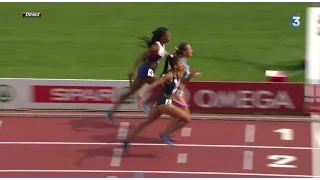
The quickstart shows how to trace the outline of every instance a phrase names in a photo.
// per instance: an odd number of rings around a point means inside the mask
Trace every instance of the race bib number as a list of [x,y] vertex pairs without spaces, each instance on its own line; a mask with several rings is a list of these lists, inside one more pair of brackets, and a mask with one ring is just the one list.
[[165,101],[165,105],[171,105],[172,104],[172,100],[170,99],[166,99]]
[[175,94],[179,96],[182,96],[183,95],[183,91],[181,90],[177,90]]
[[150,77],[154,77],[154,73],[152,69],[148,69],[148,73],[147,76]]

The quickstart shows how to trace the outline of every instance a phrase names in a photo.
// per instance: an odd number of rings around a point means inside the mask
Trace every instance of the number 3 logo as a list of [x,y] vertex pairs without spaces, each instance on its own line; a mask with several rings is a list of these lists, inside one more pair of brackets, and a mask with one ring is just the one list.
[[293,20],[292,25],[292,26],[297,27],[301,26],[300,25],[300,16],[292,16],[292,22]]

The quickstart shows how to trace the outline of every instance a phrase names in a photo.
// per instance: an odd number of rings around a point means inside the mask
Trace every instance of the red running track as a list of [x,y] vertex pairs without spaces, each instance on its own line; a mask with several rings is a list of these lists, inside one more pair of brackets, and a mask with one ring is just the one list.
[[[162,143],[158,136],[168,121],[160,120],[143,131],[134,141],[128,152],[117,158],[113,152],[120,147],[117,138],[120,125],[110,125],[105,119],[91,118],[47,118],[43,119],[37,118],[2,118],[2,124],[0,130],[0,177],[73,177],[77,178],[84,177],[134,177],[137,172],[143,172],[145,177],[192,177],[196,178],[209,177],[312,177],[312,154],[310,128],[310,123],[286,122],[229,121],[192,121],[188,127],[191,131],[183,136],[179,131],[175,135],[179,140],[176,146],[167,146]],[[117,123],[129,122],[131,127],[140,120],[118,119]],[[278,130],[284,133],[273,132]]]

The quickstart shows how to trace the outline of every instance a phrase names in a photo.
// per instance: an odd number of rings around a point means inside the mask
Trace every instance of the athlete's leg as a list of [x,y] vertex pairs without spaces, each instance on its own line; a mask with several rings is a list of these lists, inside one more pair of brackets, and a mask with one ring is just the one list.
[[[139,107],[148,115],[149,114],[153,104],[154,104],[157,98],[160,94],[162,86],[158,86],[154,88],[150,93],[150,95],[143,99],[144,98],[140,97],[144,95],[139,95],[141,96],[137,98],[140,99],[140,103]],[[151,84],[153,83],[153,82],[157,80],[158,79],[154,77],[153,79],[151,78],[147,80],[150,81],[146,83]],[[157,90],[157,92],[154,91]]]
[[132,131],[133,132],[130,132],[127,138],[129,141],[139,133],[140,133],[142,129],[154,122],[156,120],[161,116],[161,112],[159,110],[157,106],[154,106],[152,109],[150,114],[147,119],[146,119],[142,121],[136,126],[135,127]]
[[[166,129],[168,129],[170,130],[166,133],[171,136],[171,134],[183,127],[187,124],[187,122],[182,120],[172,120],[167,124]],[[190,112],[189,108],[186,103],[184,94],[182,91],[181,94],[176,96],[175,95],[175,100],[177,101],[173,101],[173,103],[175,106],[180,108],[187,113],[188,116],[190,116]],[[175,102],[178,101],[179,101],[179,103]]]
[[127,99],[127,98],[133,94],[138,90],[144,85],[146,81],[144,79],[140,79],[138,76],[134,81],[132,85],[132,86],[129,91],[122,96],[120,98],[113,107],[112,110],[112,111],[118,108],[121,103],[122,102]]
[[161,137],[168,145],[172,144],[172,140],[170,136],[171,133],[183,127],[189,122],[190,122],[190,116],[182,109],[176,106],[171,104],[172,105],[163,105],[159,106],[159,110],[163,113],[168,115],[174,118],[174,119],[170,120],[174,122],[169,123],[161,135]]
[[108,112],[108,116],[109,120],[113,121],[113,111],[117,109],[121,104],[121,102],[122,102],[127,99],[127,98],[133,94],[138,90],[144,85],[146,81],[145,79],[141,79],[138,77],[137,76],[133,83],[129,91],[122,96],[120,98],[115,104],[111,110],[109,111]]
[[129,144],[134,137],[138,135],[141,131],[142,130],[146,127],[152,123],[160,117],[162,113],[159,110],[157,106],[154,106],[152,109],[150,114],[147,119],[141,122],[136,126],[134,128],[129,134],[127,137],[123,142],[123,146],[124,150],[126,150]]

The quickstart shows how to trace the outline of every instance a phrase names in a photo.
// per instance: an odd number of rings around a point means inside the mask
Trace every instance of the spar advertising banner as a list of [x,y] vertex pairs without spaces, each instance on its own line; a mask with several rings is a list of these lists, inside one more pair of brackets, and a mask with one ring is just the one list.
[[[0,79],[0,107],[4,109],[31,108],[42,109],[109,109],[116,101],[119,97],[129,89],[129,81],[117,81],[95,80],[67,80],[45,79]],[[122,110],[137,110],[136,97],[134,94],[122,104],[120,108]]]
[[[119,81],[111,80],[68,80],[46,79],[13,79],[5,78],[0,80],[0,105],[1,109],[33,108],[42,109],[109,109],[117,100],[122,94],[128,91],[129,82],[126,80]],[[304,87],[303,83],[277,83],[263,82],[259,83],[255,82],[190,82],[185,90],[186,99],[192,111],[203,111],[258,112],[292,112],[299,113],[304,112]],[[136,96],[135,94],[121,105],[120,110],[139,110],[137,105]],[[144,90],[137,92],[141,94]],[[143,89],[146,89],[147,85]]]
[[203,111],[221,111],[250,112],[292,112],[299,113],[304,112],[304,88],[303,83],[287,83],[273,82],[275,83],[267,82],[192,82],[187,86],[188,90],[185,91],[187,102],[192,110]]

